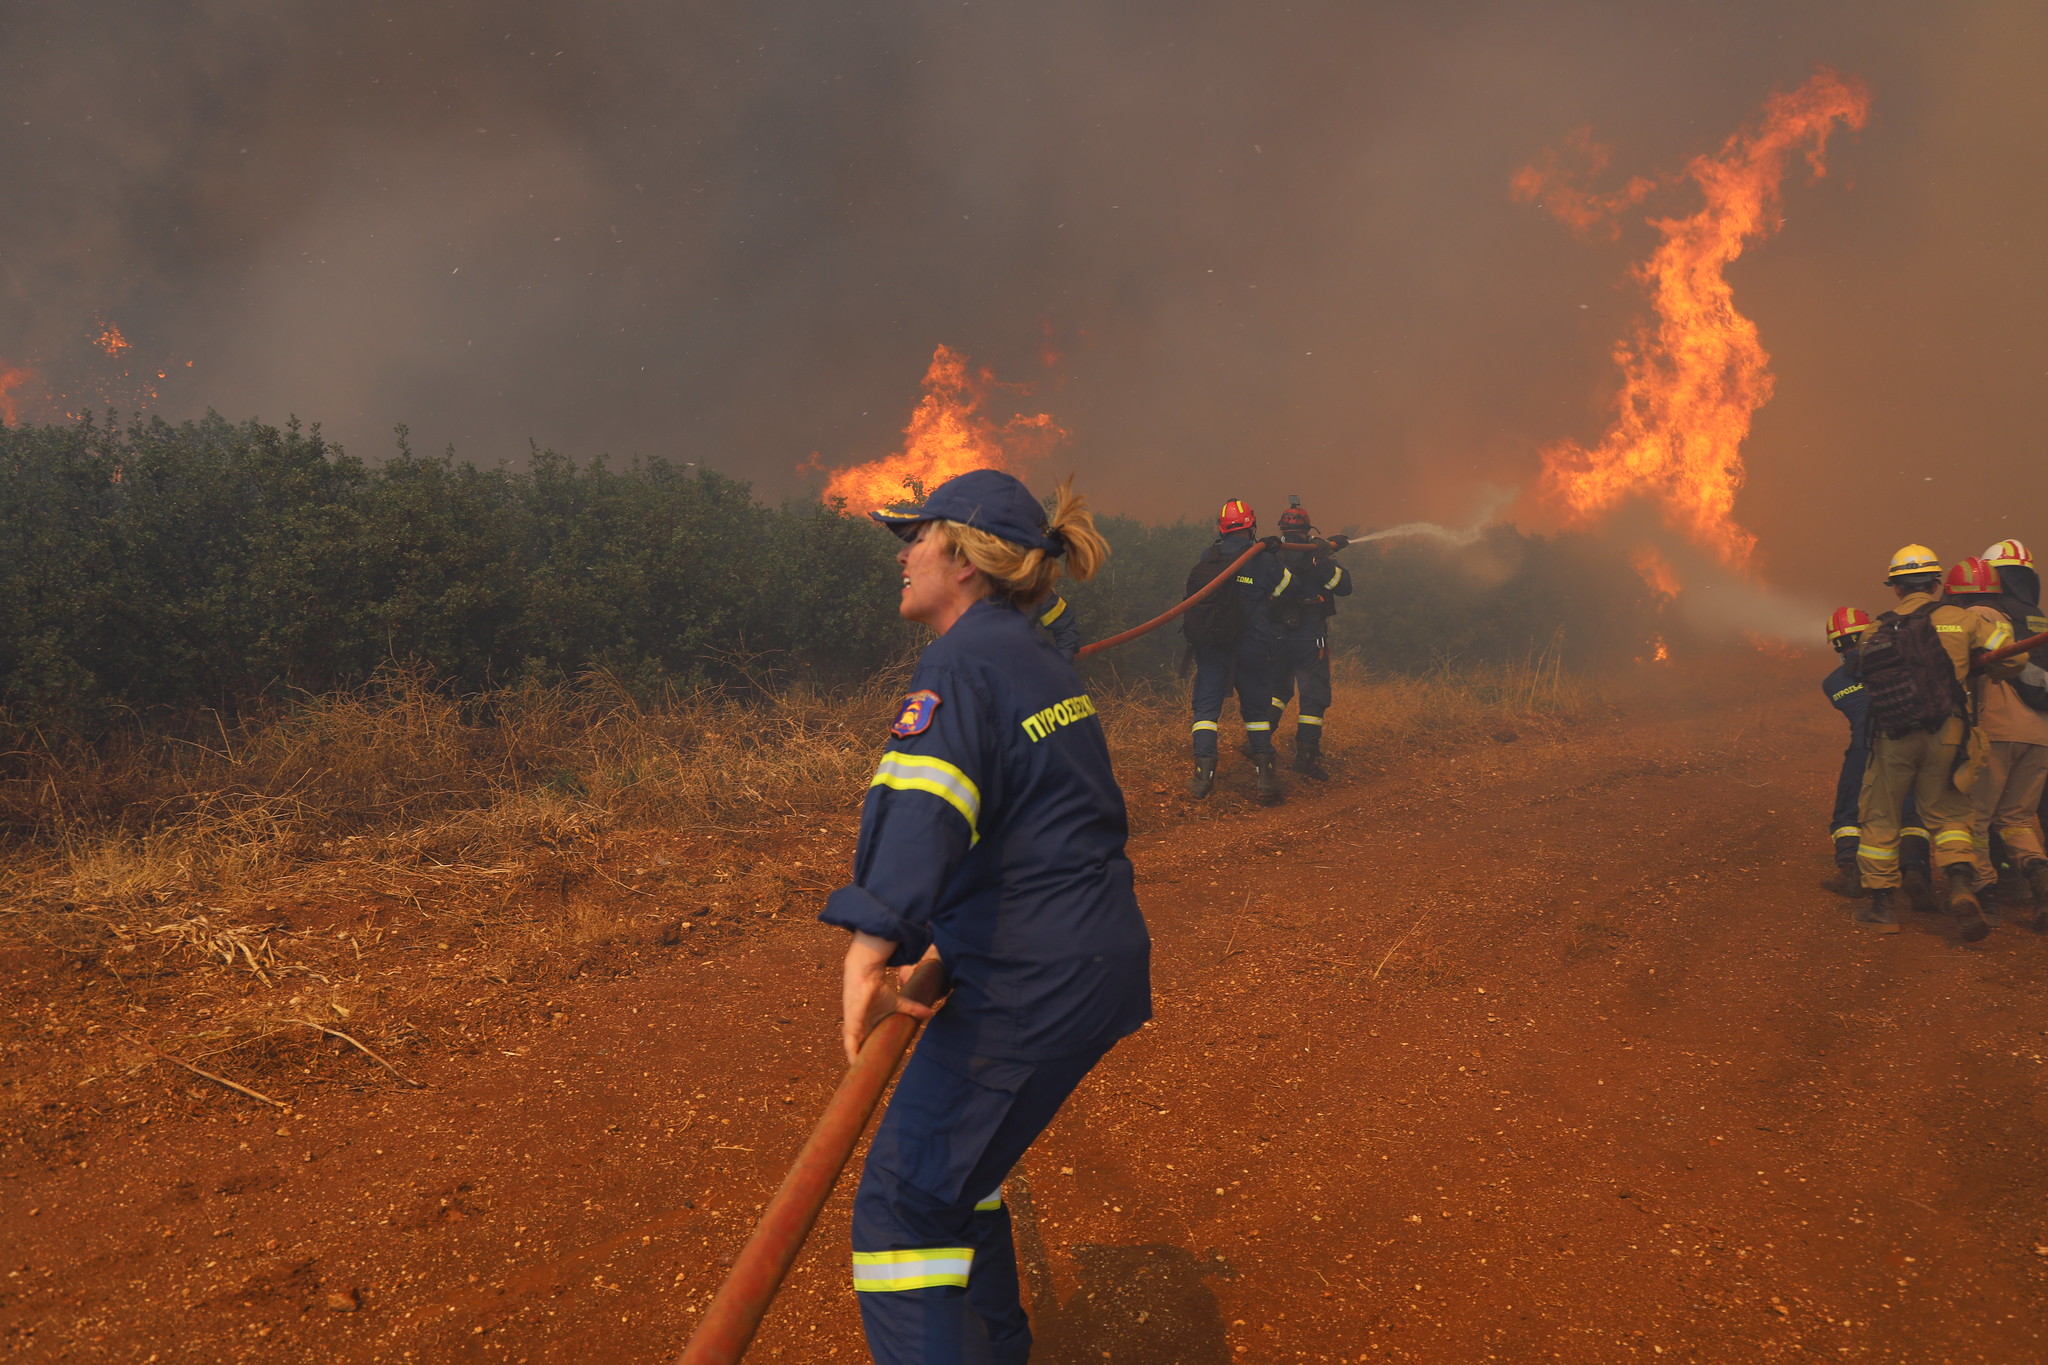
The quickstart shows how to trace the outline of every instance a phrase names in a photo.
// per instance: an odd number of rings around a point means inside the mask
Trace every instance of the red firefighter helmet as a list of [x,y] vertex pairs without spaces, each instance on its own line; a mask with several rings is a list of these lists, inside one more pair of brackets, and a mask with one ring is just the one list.
[[1828,640],[1839,648],[1845,637],[1859,637],[1874,627],[1873,619],[1864,611],[1855,607],[1844,607],[1836,610],[1828,619],[1826,630]]
[[1948,572],[1944,581],[1945,592],[1951,595],[1981,593],[1996,593],[2002,590],[1997,570],[1983,558],[1971,557],[1958,561]]
[[1305,532],[1311,529],[1311,520],[1307,511],[1298,506],[1291,506],[1280,514],[1277,520],[1279,529],[1283,532],[1293,531]]
[[2021,542],[2011,539],[2005,539],[1988,548],[1981,557],[1993,567],[2019,567],[2031,569],[2035,567],[2033,556]]
[[1240,500],[1232,500],[1224,504],[1219,514],[1217,524],[1219,533],[1226,533],[1255,526],[1256,522],[1255,514],[1248,504]]

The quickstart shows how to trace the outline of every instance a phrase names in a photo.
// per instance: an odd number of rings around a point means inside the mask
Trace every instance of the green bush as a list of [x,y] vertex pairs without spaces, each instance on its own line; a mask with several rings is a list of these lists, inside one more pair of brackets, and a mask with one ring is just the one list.
[[[282,428],[209,416],[198,423],[0,427],[0,699],[16,722],[95,734],[126,713],[207,708],[228,712],[358,685],[393,663],[420,668],[462,691],[604,671],[635,695],[706,686],[760,690],[800,683],[827,689],[862,681],[901,658],[919,637],[896,617],[895,542],[868,523],[811,502],[764,506],[740,480],[651,458],[620,469],[533,450],[524,470],[488,469],[408,449],[375,466],[347,456],[295,421]],[[1567,663],[1580,666],[1638,648],[1651,613],[1634,576],[1611,552],[1584,538],[1536,538],[1501,526],[1476,547],[1448,553],[1414,541],[1355,546],[1342,555],[1359,582],[1331,631],[1334,644],[1394,673],[1527,658],[1564,631]],[[1148,524],[1113,516],[1101,523],[1115,553],[1101,576],[1068,589],[1085,638],[1096,639],[1146,621],[1173,604],[1211,532],[1197,523]],[[1166,676],[1179,661],[1183,641],[1176,624],[1087,663],[1090,676]]]

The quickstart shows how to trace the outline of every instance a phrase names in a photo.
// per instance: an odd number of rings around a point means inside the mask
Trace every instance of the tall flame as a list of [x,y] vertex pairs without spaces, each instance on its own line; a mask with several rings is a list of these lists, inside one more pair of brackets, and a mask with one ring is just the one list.
[[[1612,423],[1600,443],[1589,448],[1567,440],[1543,449],[1545,486],[1576,520],[1589,520],[1635,494],[1663,503],[1665,521],[1734,569],[1749,566],[1756,540],[1732,515],[1745,476],[1740,449],[1755,411],[1771,398],[1774,382],[1754,323],[1736,310],[1724,271],[1751,240],[1767,236],[1779,226],[1780,189],[1790,156],[1802,150],[1815,179],[1825,175],[1824,150],[1836,123],[1860,129],[1868,118],[1869,94],[1862,84],[1823,68],[1795,91],[1772,95],[1755,121],[1729,137],[1717,153],[1700,155],[1662,185],[1691,180],[1706,200],[1691,216],[1650,220],[1661,242],[1632,273],[1650,289],[1655,316],[1612,350],[1622,378]],[[1660,182],[1636,177],[1621,190],[1601,196],[1585,191],[1553,152],[1515,175],[1512,192],[1524,203],[1543,198],[1546,210],[1582,233],[1617,229],[1619,216],[1661,187]],[[1605,167],[1606,153],[1583,137],[1575,144],[1594,174]]]
[[999,383],[988,369],[970,370],[967,357],[942,344],[936,348],[923,381],[923,393],[904,431],[905,445],[896,454],[833,472],[822,494],[824,500],[842,499],[849,513],[902,501],[916,490],[927,490],[948,478],[980,467],[1016,471],[1016,465],[1035,457],[1069,434],[1047,414],[1017,415],[998,425],[983,412],[992,392],[1003,387],[1023,393],[1025,386]]

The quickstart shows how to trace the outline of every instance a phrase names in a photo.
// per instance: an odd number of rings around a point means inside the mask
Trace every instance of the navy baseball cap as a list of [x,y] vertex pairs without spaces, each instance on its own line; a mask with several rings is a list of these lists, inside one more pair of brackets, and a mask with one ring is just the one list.
[[947,479],[931,491],[921,505],[899,504],[869,512],[869,516],[902,537],[921,522],[943,519],[971,526],[1005,540],[1058,555],[1065,546],[1047,532],[1045,510],[1024,484],[1009,473],[982,468]]

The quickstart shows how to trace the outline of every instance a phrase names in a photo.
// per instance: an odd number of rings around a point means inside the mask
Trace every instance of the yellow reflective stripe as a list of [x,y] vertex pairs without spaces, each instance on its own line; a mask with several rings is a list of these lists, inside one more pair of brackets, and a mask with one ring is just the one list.
[[1244,727],[1248,732],[1269,731],[1272,727],[1270,722],[1247,722]]
[[1969,831],[1949,830],[1943,830],[1935,833],[1933,842],[1938,846],[1969,846],[1972,842],[1972,836]]
[[938,758],[897,752],[885,753],[871,784],[904,791],[920,791],[940,797],[955,808],[968,823],[971,839],[978,841],[978,819],[981,803],[978,787],[964,772],[954,765]]
[[1282,578],[1270,595],[1276,598],[1291,584],[1292,578],[1291,570],[1283,568]]
[[1195,721],[1192,726],[1193,731],[1217,731],[1219,727],[1217,721],[1208,721]]
[[967,1283],[974,1251],[969,1247],[944,1247],[895,1251],[853,1252],[853,1279],[856,1292],[883,1292],[942,1286],[965,1288]]
[[1995,650],[2013,642],[2014,637],[2009,623],[2003,620],[1993,623],[1993,628],[1985,648],[1991,650]]
[[978,1212],[996,1210],[1002,1208],[1002,1190],[1000,1185],[992,1194],[974,1204],[974,1210]]
[[1879,848],[1866,844],[1859,844],[1858,851],[1859,856],[1866,857],[1879,861],[1896,861],[1900,855],[1896,848]]
[[1335,570],[1330,578],[1323,586],[1325,590],[1334,589],[1342,579],[1344,572],[1343,568],[1339,566]]
[[1861,836],[1861,828],[1854,825],[1847,825],[1834,830],[1831,837],[1836,839]]
[[1270,698],[1271,703],[1276,710],[1283,710],[1287,704],[1286,700],[1278,697]]
[[1929,832],[1923,827],[1903,827],[1900,832],[1902,837],[1915,837],[1925,840],[1929,838]]
[[1321,726],[1323,723],[1321,716],[1303,715],[1297,715],[1297,723],[1301,725]]
[[1067,605],[1062,597],[1055,596],[1051,605],[1038,619],[1041,625],[1049,625],[1059,618],[1067,609]]

